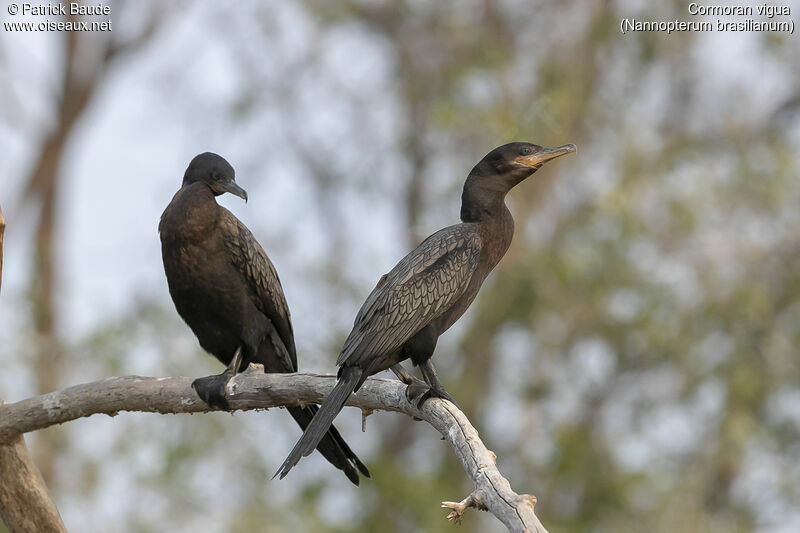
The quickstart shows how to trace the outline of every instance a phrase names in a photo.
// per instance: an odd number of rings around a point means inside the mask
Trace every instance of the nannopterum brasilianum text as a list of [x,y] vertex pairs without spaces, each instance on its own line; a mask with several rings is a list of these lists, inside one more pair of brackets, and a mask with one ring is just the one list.
[[[358,390],[368,376],[390,368],[415,391],[412,395],[420,406],[428,397],[437,396],[452,400],[441,385],[431,361],[438,338],[465,312],[477,294],[484,280],[510,247],[515,223],[503,199],[510,190],[531,175],[549,160],[576,151],[575,145],[570,144],[554,148],[545,148],[529,143],[515,142],[498,147],[485,156],[471,171],[464,185],[460,215],[462,223],[447,227],[431,235],[381,278],[358,312],[353,328],[345,342],[337,360],[338,382],[276,474],[283,478],[300,459],[310,453],[325,433],[351,393]],[[419,384],[399,364],[407,358],[419,367],[428,386],[419,391]]]
[[[192,386],[208,405],[228,409],[224,387],[231,377],[252,362],[262,364],[268,373],[297,372],[297,358],[289,309],[275,268],[260,245],[245,225],[226,209],[216,203],[215,197],[228,192],[247,200],[247,192],[236,184],[234,170],[224,158],[212,153],[203,153],[193,159],[185,172],[182,185],[162,215],[159,226],[164,267],[171,296],[179,314],[195,333],[202,348],[228,366],[221,375],[197,379]],[[358,470],[367,477],[368,472],[334,427],[330,425],[314,445],[330,463],[342,470],[353,483],[359,484]],[[286,408],[304,430],[316,415],[317,405],[303,407],[295,406]]]

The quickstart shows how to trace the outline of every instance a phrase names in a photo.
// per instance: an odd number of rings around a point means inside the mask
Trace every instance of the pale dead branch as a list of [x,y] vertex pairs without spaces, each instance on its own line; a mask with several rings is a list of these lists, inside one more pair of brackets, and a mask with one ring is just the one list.
[[[443,502],[442,506],[453,510],[447,518],[459,522],[468,507],[488,510],[512,532],[547,532],[534,512],[535,497],[525,494],[517,494],[498,470],[494,454],[486,448],[475,429],[464,414],[452,403],[438,399],[430,400],[419,410],[405,399],[405,386],[398,381],[372,377],[348,400],[347,405],[360,408],[367,413],[379,410],[399,412],[428,422],[444,437],[458,458],[475,487],[474,491],[459,503]],[[122,411],[136,411],[169,414],[206,412],[210,410],[197,396],[191,386],[192,379],[184,377],[162,378],[129,376],[111,378],[71,387],[51,393],[0,406],[0,443],[8,442],[24,433],[96,414],[115,415]],[[228,383],[227,398],[233,410],[251,410],[321,402],[334,386],[335,377],[311,374],[263,374],[261,367],[253,366],[245,372],[237,375]]]

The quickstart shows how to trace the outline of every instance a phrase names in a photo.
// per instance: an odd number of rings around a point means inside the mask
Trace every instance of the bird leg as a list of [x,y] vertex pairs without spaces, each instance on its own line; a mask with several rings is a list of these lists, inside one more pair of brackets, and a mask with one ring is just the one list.
[[406,398],[411,403],[415,403],[418,399],[429,391],[430,387],[424,382],[414,376],[409,372],[399,362],[391,367],[392,373],[393,371],[400,381],[407,385],[406,392]]
[[420,370],[426,383],[429,385],[429,389],[418,399],[417,404],[418,408],[422,406],[426,400],[432,397],[438,397],[449,401],[458,407],[458,405],[454,398],[446,391],[440,381],[430,358],[428,358],[425,362],[419,365]]
[[226,387],[229,380],[237,373],[242,361],[242,354],[241,347],[237,347],[231,361],[225,371],[218,375],[209,376],[200,378],[193,381],[192,386],[203,401],[211,407],[215,407],[229,412],[230,408],[226,398]]

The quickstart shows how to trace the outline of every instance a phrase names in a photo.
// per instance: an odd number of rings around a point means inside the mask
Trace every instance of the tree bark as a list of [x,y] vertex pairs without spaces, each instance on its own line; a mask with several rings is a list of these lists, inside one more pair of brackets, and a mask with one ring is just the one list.
[[[454,404],[437,398],[427,401],[420,410],[406,400],[404,385],[396,380],[369,378],[359,391],[348,399],[347,405],[360,408],[366,416],[377,410],[400,412],[427,422],[440,432],[458,458],[475,487],[471,494],[459,502],[442,502],[442,507],[452,509],[447,519],[460,522],[466,509],[472,507],[489,511],[514,533],[532,532],[547,533],[534,511],[536,497],[525,494],[517,494],[498,470],[494,454],[485,447],[476,431],[464,414]],[[0,406],[0,443],[7,442],[23,433],[97,414],[115,415],[121,411],[153,412],[162,414],[207,412],[212,410],[198,398],[191,386],[192,379],[184,377],[160,378],[129,376],[111,378],[71,387],[44,395]],[[233,377],[228,384],[226,396],[233,411],[321,403],[335,385],[335,377],[310,374],[264,374],[261,366],[251,365],[248,370]]]
[[15,437],[9,444],[0,445],[0,497],[0,517],[11,533],[59,533],[67,531],[57,509],[50,496],[41,474],[32,461],[22,436]]

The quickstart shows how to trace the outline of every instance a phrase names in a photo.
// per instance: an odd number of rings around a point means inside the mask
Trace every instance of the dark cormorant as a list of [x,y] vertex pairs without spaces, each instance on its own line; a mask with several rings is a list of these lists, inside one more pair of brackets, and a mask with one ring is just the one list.
[[[290,314],[276,270],[264,251],[245,225],[226,209],[217,204],[214,197],[228,192],[247,200],[247,192],[236,184],[234,170],[224,158],[212,153],[203,153],[193,159],[185,172],[182,185],[162,215],[159,226],[163,262],[171,296],[178,312],[196,335],[202,348],[228,366],[221,375],[197,379],[193,385],[199,396],[210,405],[228,410],[224,387],[231,377],[252,362],[262,364],[268,373],[297,372],[297,359]],[[366,477],[370,474],[332,425],[314,444],[330,463],[342,470],[355,485],[359,483],[358,469]],[[288,411],[302,428],[306,428],[318,410],[316,405],[287,407]]]
[[551,149],[528,143],[516,142],[498,147],[485,156],[471,171],[464,185],[460,217],[462,222],[434,233],[400,261],[388,274],[384,275],[359,310],[353,327],[336,361],[339,367],[337,384],[321,406],[317,414],[276,474],[283,478],[302,457],[309,454],[342,408],[349,395],[360,387],[367,377],[383,370],[392,369],[411,389],[420,387],[399,364],[408,358],[420,369],[428,387],[410,395],[418,398],[418,406],[432,395],[452,400],[441,385],[431,360],[438,339],[469,307],[487,276],[507,251],[513,237],[514,221],[504,201],[507,193],[548,161],[577,150],[573,143]]

